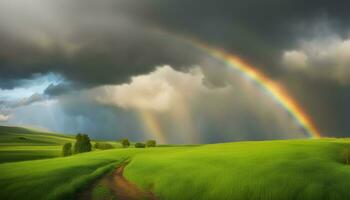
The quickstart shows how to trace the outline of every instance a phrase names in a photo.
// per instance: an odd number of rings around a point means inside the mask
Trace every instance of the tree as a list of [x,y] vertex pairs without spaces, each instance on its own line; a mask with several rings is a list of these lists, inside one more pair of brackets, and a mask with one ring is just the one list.
[[143,143],[138,143],[140,142],[136,143],[135,144],[135,148],[145,148],[146,145]]
[[87,152],[91,151],[91,146],[92,148],[91,142],[89,136],[85,134],[79,134],[81,133],[77,134],[76,139],[76,140],[74,148],[74,153],[80,153]]
[[149,147],[155,147],[156,145],[156,141],[154,140],[149,140],[146,142],[146,146]]
[[72,144],[70,143],[65,143],[62,148],[62,155],[64,156],[68,156],[72,155]]
[[130,145],[130,144],[129,140],[125,138],[126,139],[122,139],[121,142],[122,146],[125,148],[129,147]]

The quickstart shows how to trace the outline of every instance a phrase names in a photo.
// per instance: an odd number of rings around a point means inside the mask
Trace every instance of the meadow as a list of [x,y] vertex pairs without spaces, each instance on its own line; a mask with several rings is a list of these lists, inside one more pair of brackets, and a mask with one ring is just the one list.
[[[239,142],[193,146],[182,146],[176,147],[168,146],[142,149],[130,148],[122,148],[78,154],[73,156],[18,162],[8,162],[0,164],[0,199],[75,199],[77,193],[85,188],[101,176],[109,172],[122,163],[129,161],[125,169],[124,176],[145,190],[151,190],[161,199],[171,200],[216,199],[336,199],[350,199],[350,165],[344,165],[344,153],[350,146],[350,142],[345,139],[332,139],[306,140],[289,140],[252,142]],[[40,152],[40,145],[36,145],[37,151]],[[96,189],[97,193],[101,189]]]
[[[62,153],[62,144],[69,142],[74,143],[74,136],[70,135],[59,134],[48,132],[19,127],[14,127],[0,126],[0,163],[20,161],[60,157]],[[100,142],[107,142],[116,148],[121,147],[121,145],[115,141],[97,141]],[[92,141],[93,145],[96,141]]]
[[348,142],[338,139],[323,140],[298,140],[280,141],[246,142],[206,145],[198,147],[173,151],[152,153],[136,154],[126,169],[125,176],[130,180],[145,189],[154,191],[162,199],[172,200],[181,199],[288,199],[350,199],[350,166],[343,164],[342,152],[350,146]]
[[74,137],[61,134],[57,134],[45,132],[18,127],[12,127],[0,126],[0,163],[9,162],[28,160],[41,159],[47,158],[58,157],[61,155],[61,147],[65,142],[74,142]]

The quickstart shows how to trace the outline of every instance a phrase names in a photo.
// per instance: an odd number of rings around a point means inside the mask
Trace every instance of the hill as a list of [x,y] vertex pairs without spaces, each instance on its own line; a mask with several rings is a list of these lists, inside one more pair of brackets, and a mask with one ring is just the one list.
[[344,139],[322,139],[320,140],[296,140],[228,143],[197,146],[169,147],[138,149],[133,148],[123,149],[116,149],[79,154],[69,157],[0,164],[0,185],[1,189],[0,196],[4,199],[74,199],[76,192],[87,186],[97,178],[112,169],[126,159],[130,161],[125,170],[124,175],[130,180],[146,190],[151,190],[161,199],[181,199],[185,200],[196,199],[267,199],[271,200],[290,199],[350,199],[350,166],[344,164],[344,150],[349,149],[350,145],[349,141]]
[[67,142],[73,142],[75,137],[61,134],[56,134],[47,132],[43,132],[26,128],[16,127],[0,126],[0,163],[27,160],[39,159],[55,157],[60,156],[61,152],[61,145]]

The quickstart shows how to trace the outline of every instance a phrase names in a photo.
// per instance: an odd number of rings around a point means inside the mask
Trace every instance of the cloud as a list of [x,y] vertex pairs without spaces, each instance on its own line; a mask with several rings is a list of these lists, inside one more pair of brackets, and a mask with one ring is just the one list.
[[319,38],[309,41],[302,41],[298,50],[291,50],[283,52],[282,60],[284,64],[287,68],[291,70],[295,70],[303,72],[313,77],[329,79],[337,81],[343,84],[350,84],[350,39],[343,39],[339,37],[330,36],[326,38]]
[[46,101],[44,100],[48,100],[48,99],[45,95],[37,93],[35,93],[28,97],[24,97],[16,100],[1,100],[0,103],[0,111],[3,113],[7,113],[5,114],[1,114],[0,112],[0,121],[8,121],[12,115],[13,116],[14,116],[13,112],[14,113],[16,109],[23,107],[29,106],[36,103]]
[[[303,137],[303,133],[298,125],[294,124],[293,121],[283,108],[270,99],[270,97],[263,92],[259,91],[255,84],[235,73],[227,74],[226,68],[219,70],[231,80],[222,87],[212,87],[204,82],[206,79],[202,70],[198,67],[193,67],[187,72],[174,70],[171,66],[159,66],[153,72],[146,74],[132,77],[130,82],[124,84],[103,86],[83,91],[77,100],[77,95],[69,97],[79,102],[83,99],[88,102],[122,109],[128,112],[142,113],[145,112],[150,113],[154,117],[169,141],[177,143],[195,142],[206,142],[249,139],[286,138]],[[215,62],[209,62],[213,68],[219,66],[213,66]],[[206,69],[206,74],[211,70]],[[142,120],[134,123],[142,123]],[[66,99],[68,102],[73,100]]]
[[[2,44],[0,48],[0,88],[12,88],[19,84],[18,80],[31,78],[35,74],[44,74],[48,72],[54,72],[62,75],[74,84],[90,88],[106,84],[117,84],[125,82],[132,76],[143,74],[152,71],[154,66],[169,64],[176,69],[180,69],[197,64],[203,55],[182,42],[173,37],[179,34],[188,35],[242,56],[253,64],[257,64],[261,70],[273,76],[279,75],[278,58],[280,51],[287,48],[300,38],[305,35],[305,31],[295,31],[296,24],[305,23],[311,23],[321,15],[326,15],[341,27],[346,27],[350,19],[348,10],[349,2],[340,0],[333,4],[321,1],[311,0],[306,3],[299,0],[280,3],[273,0],[268,0],[263,2],[235,0],[231,1],[221,0],[213,2],[209,0],[193,1],[147,0],[140,2],[136,0],[102,0],[98,2],[87,0],[78,0],[74,1],[64,0],[31,1],[21,0],[6,1],[2,0],[0,4],[0,40]],[[162,29],[170,34],[161,33],[156,29]],[[339,28],[340,32],[346,28]],[[200,4],[202,9],[197,9]],[[262,11],[261,7],[267,8]]]
[[128,109],[160,111],[167,111],[175,107],[179,100],[185,96],[188,97],[205,88],[202,83],[204,77],[199,68],[193,69],[188,73],[176,71],[168,65],[165,66],[157,67],[156,70],[146,75],[135,76],[131,78],[130,83],[120,85],[99,87],[89,91],[89,96],[102,104],[113,105]]
[[[11,89],[20,84],[20,80],[32,78],[36,74],[45,74],[51,72],[62,75],[65,79],[81,87],[93,87],[106,84],[115,84],[125,82],[132,76],[152,71],[154,66],[168,64],[179,69],[184,66],[195,64],[199,54],[187,46],[173,39],[169,39],[168,35],[155,30],[136,15],[136,4],[123,1],[114,1],[104,0],[105,4],[97,4],[92,1],[79,1],[75,2],[67,1],[31,1],[15,0],[10,2],[0,1],[0,40],[2,44],[0,48],[0,88]],[[80,9],[83,4],[85,9]]]
[[[100,130],[110,133],[117,127],[112,123],[115,118],[111,117],[111,122],[105,125],[104,120],[114,114],[107,113],[101,105],[93,107],[97,102],[87,104],[83,98],[82,91],[98,87],[114,91],[118,87],[118,92],[131,97],[130,93],[122,92],[124,87],[134,91],[140,87],[139,81],[132,82],[131,77],[145,76],[154,71],[156,66],[170,65],[176,72],[187,73],[192,66],[200,66],[204,77],[203,84],[207,92],[194,92],[207,101],[211,100],[214,105],[210,113],[195,116],[204,120],[208,126],[203,132],[228,132],[228,130],[247,131],[251,130],[256,133],[246,138],[258,138],[258,132],[276,132],[282,128],[273,126],[268,130],[268,125],[258,124],[258,119],[269,125],[270,121],[263,118],[264,109],[258,112],[259,108],[271,104],[253,102],[251,98],[261,98],[254,95],[256,89],[250,89],[249,93],[239,92],[242,82],[233,81],[230,74],[233,70],[221,70],[224,63],[207,62],[202,60],[211,59],[206,53],[197,50],[177,39],[178,35],[189,36],[238,55],[272,79],[278,80],[290,90],[295,98],[313,118],[318,118],[323,110],[334,111],[332,123],[325,117],[315,122],[330,134],[345,134],[350,128],[345,120],[350,118],[350,114],[344,108],[349,100],[347,88],[339,87],[338,82],[348,86],[347,46],[350,17],[349,9],[350,1],[340,0],[333,2],[314,0],[305,1],[297,0],[278,1],[274,0],[259,1],[253,0],[220,0],[216,1],[208,0],[146,0],[142,1],[136,0],[60,0],[0,0],[0,88],[12,89],[18,87],[24,87],[24,80],[49,73],[60,74],[66,83],[50,85],[44,94],[58,100],[66,118],[61,124],[75,131],[82,127],[97,134]],[[122,112],[121,105],[130,110],[145,108],[158,112],[166,112],[174,103],[171,99],[175,96],[191,97],[193,95],[179,95],[179,85],[173,86],[171,81],[157,80],[163,84],[159,91],[173,90],[148,99],[137,96],[142,102],[127,102],[131,99],[119,100],[112,109],[118,109],[115,114]],[[327,31],[320,39],[314,35],[313,24],[326,20],[333,24],[331,37],[344,45],[336,45],[340,55],[333,55],[332,50],[327,50],[333,43],[323,44],[330,36]],[[194,113],[200,113],[211,105],[201,106],[205,103],[190,103]],[[219,87],[230,88],[231,94],[222,94],[215,89]],[[321,49],[326,50],[327,56],[320,59],[316,54],[322,54]],[[29,112],[28,107],[39,106],[34,103],[20,108]],[[308,50],[308,41],[314,44],[316,50]],[[237,118],[237,124],[221,118]],[[157,109],[154,102],[168,102],[161,105]],[[160,87],[153,82],[149,81],[149,86]],[[216,139],[208,134],[208,142]],[[93,118],[93,113],[99,113],[99,117]],[[285,67],[281,68],[281,56]],[[240,117],[229,113],[239,113]],[[299,76],[302,72],[308,76]],[[92,125],[97,121],[101,125]],[[276,116],[283,115],[276,111]],[[21,104],[32,101],[28,99]],[[82,110],[91,108],[90,112]],[[213,111],[219,109],[221,114]],[[83,102],[88,105],[80,106]],[[245,105],[250,109],[244,110]],[[226,101],[220,98],[231,99]],[[214,112],[217,118],[212,117]],[[233,139],[228,136],[221,137]]]
[[66,83],[61,83],[59,84],[51,84],[45,89],[43,93],[46,95],[49,95],[51,97],[59,96],[67,93],[73,90],[70,84]]
[[10,119],[10,115],[8,115],[0,114],[0,122],[6,122]]
[[38,102],[42,101],[46,99],[44,95],[37,93],[34,94],[28,97],[22,98],[16,101],[12,101],[12,103],[10,103],[10,107],[13,108],[24,106],[25,106]]
[[308,58],[303,51],[299,51],[293,50],[291,51],[287,51],[283,53],[283,62],[285,66],[291,69],[302,70],[304,70],[307,66],[307,60]]

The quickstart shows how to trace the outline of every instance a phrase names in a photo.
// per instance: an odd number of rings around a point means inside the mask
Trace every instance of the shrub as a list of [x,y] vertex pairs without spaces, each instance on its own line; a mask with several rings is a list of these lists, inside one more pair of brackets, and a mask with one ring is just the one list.
[[103,142],[96,142],[94,146],[94,148],[104,150],[111,149],[115,148],[109,143]]
[[146,142],[146,146],[149,147],[155,147],[156,145],[156,141],[154,140],[149,140]]
[[140,142],[136,143],[135,144],[135,148],[145,148],[146,145],[143,143],[138,143]]
[[85,134],[77,134],[76,138],[76,142],[74,148],[74,153],[78,153],[87,152],[91,151],[91,144],[89,136]]
[[350,164],[350,150],[348,149],[343,149],[342,155],[342,159],[345,164],[348,165]]
[[27,138],[20,136],[22,137],[17,137],[21,140],[27,140]]
[[62,156],[68,156],[72,155],[72,144],[70,143],[65,143],[62,148]]
[[130,144],[129,140],[125,138],[126,139],[122,139],[121,142],[122,146],[125,148],[129,147],[130,145]]

